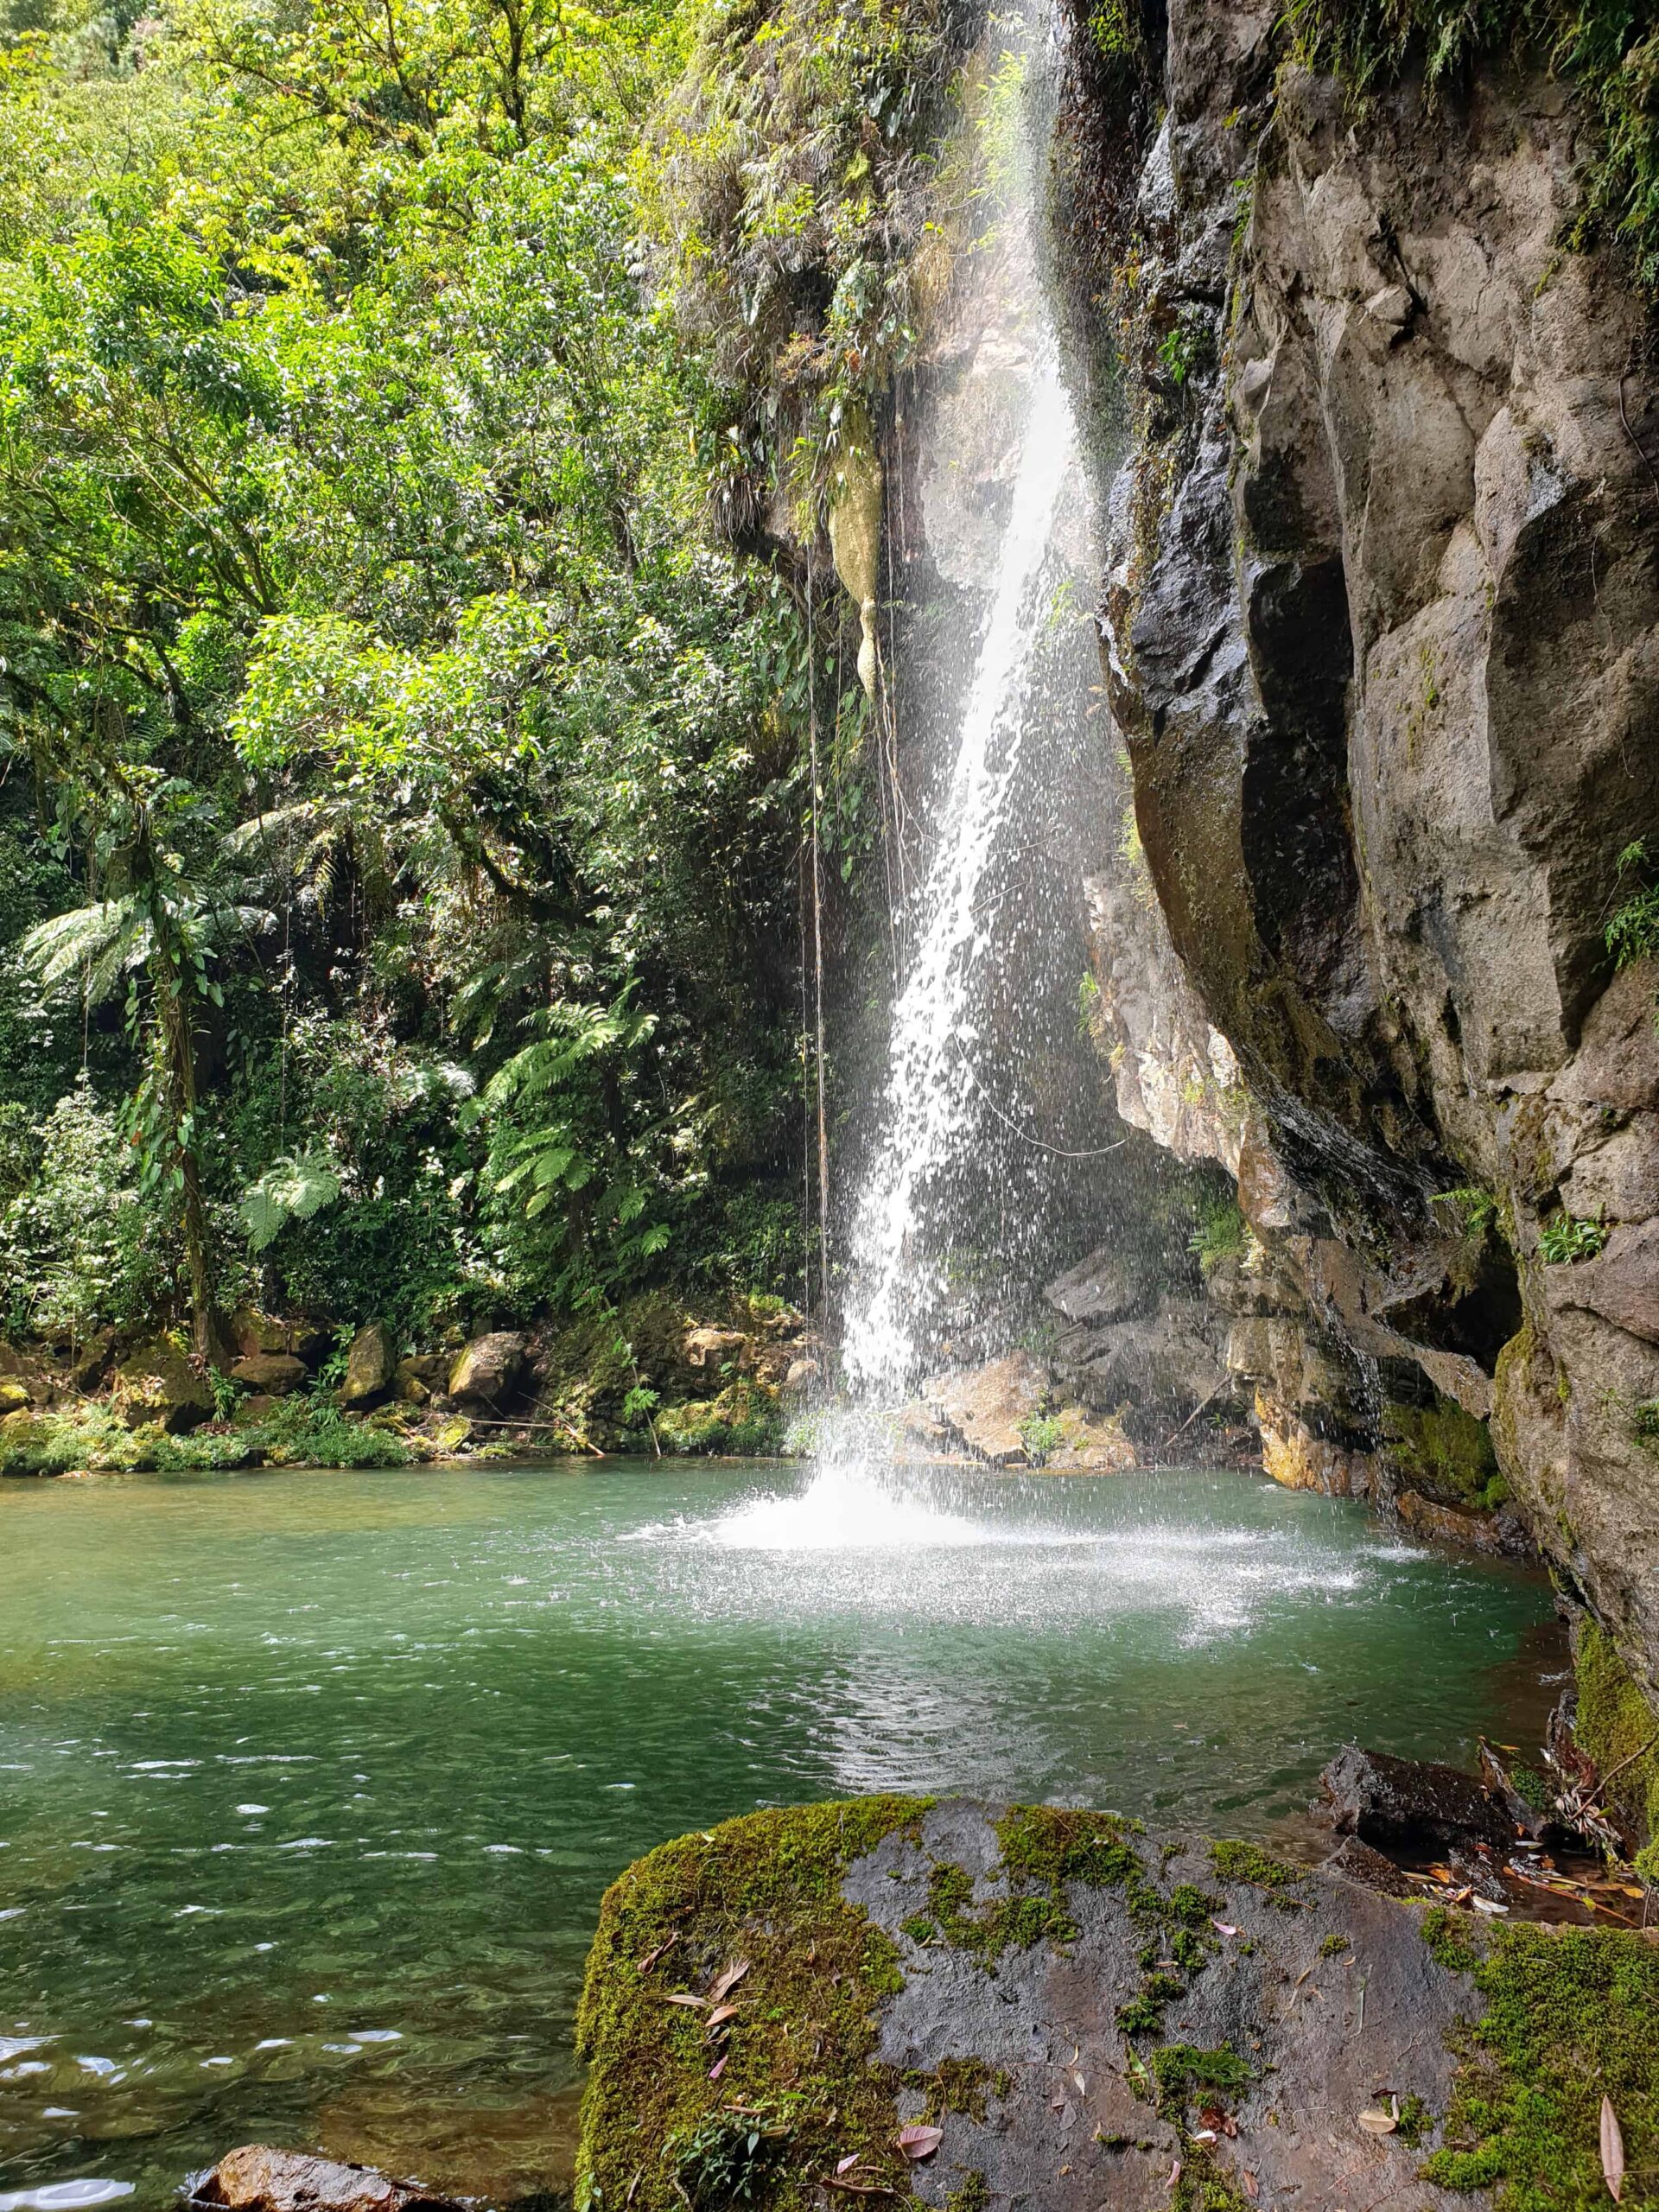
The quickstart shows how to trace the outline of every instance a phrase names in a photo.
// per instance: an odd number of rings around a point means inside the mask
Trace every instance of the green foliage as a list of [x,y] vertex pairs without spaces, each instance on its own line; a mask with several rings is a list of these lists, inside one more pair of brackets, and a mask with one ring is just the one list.
[[1461,2041],[1459,2067],[1444,2125],[1444,2144],[1421,2169],[1425,2179],[1452,2190],[1491,2189],[1496,2212],[1541,2212],[1563,2206],[1587,2212],[1608,2201],[1599,2157],[1599,2113],[1603,2096],[1611,2100],[1627,2151],[1623,2202],[1643,2208],[1659,2203],[1659,2043],[1651,2030],[1659,2000],[1659,1953],[1639,1937],[1578,1928],[1503,1927],[1481,1936],[1450,1913],[1425,1915],[1424,1932],[1442,1963],[1471,1974],[1485,2009]]
[[772,2174],[789,2147],[792,2131],[792,2115],[800,2100],[779,2097],[740,2113],[725,2109],[706,2115],[693,2126],[676,2131],[664,2145],[664,2156],[683,2201],[696,2212],[722,2212],[725,2207],[759,2204],[765,2196]]
[[1501,1211],[1497,1197],[1483,1188],[1472,1185],[1458,1187],[1433,1194],[1433,1204],[1452,1207],[1462,1229],[1468,1235],[1478,1239],[1500,1224]]
[[[171,20],[29,35],[0,67],[0,480],[9,536],[0,577],[0,760],[27,765],[0,788],[0,1283],[13,1332],[226,1304],[257,1278],[264,1302],[343,1323],[383,1315],[411,1340],[454,1321],[576,1306],[672,1271],[723,1289],[792,1287],[806,1256],[789,1179],[798,1156],[794,864],[811,639],[785,581],[709,535],[733,454],[718,362],[641,291],[639,224],[685,118],[662,107],[694,18],[656,0],[569,10],[544,0],[471,0],[367,19],[308,0],[277,19],[248,0],[193,0]],[[100,1185],[147,1217],[117,1259],[49,1187],[55,1112],[84,1063],[105,1123],[137,1139],[126,1161],[100,1136]],[[926,44],[919,22],[865,10],[808,68],[813,114],[844,60],[906,111],[872,164],[912,163],[923,123],[904,73]],[[851,868],[872,834],[857,805],[863,697],[819,638],[818,706],[831,741],[831,858]],[[875,204],[844,234],[847,327],[871,343],[891,311],[868,257],[893,211]]]
[[1628,875],[1636,878],[1635,888],[1620,902],[1605,925],[1605,942],[1618,969],[1659,956],[1659,877],[1649,861],[1645,842],[1637,840],[1626,847],[1620,855],[1617,870],[1621,886]]
[[283,1154],[270,1165],[246,1192],[239,1208],[253,1254],[263,1253],[289,1222],[308,1220],[340,1198],[342,1186],[339,1175],[315,1154],[297,1156]]
[[155,1422],[132,1428],[100,1401],[86,1400],[43,1414],[28,1415],[0,1433],[0,1473],[53,1475],[83,1469],[103,1471],[226,1470],[268,1465],[348,1469],[408,1465],[410,1451],[395,1434],[346,1414],[321,1395],[297,1395],[279,1401],[257,1421],[220,1421],[186,1434],[168,1434]]
[[1188,1246],[1197,1257],[1201,1272],[1206,1276],[1224,1262],[1246,1256],[1250,1245],[1250,1230],[1235,1197],[1219,1197],[1205,1205],[1198,1227],[1192,1231]]
[[1539,1249],[1543,1259],[1549,1264],[1573,1264],[1598,1256],[1605,1247],[1611,1230],[1600,1217],[1574,1217],[1562,1209],[1539,1225]]
[[1033,1466],[1040,1467],[1046,1465],[1048,1456],[1062,1444],[1065,1434],[1064,1422],[1055,1415],[1038,1413],[1027,1416],[1016,1425],[1028,1459]]

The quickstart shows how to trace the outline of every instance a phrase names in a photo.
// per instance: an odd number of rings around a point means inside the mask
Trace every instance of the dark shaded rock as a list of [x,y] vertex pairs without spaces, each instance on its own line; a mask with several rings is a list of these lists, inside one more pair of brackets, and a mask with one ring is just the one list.
[[1071,1323],[1111,1322],[1134,1312],[1144,1300],[1143,1271],[1131,1255],[1115,1246],[1107,1244],[1044,1287],[1044,1300]]
[[358,1332],[349,1349],[346,1375],[340,1390],[340,1403],[347,1406],[366,1404],[385,1395],[391,1386],[396,1371],[396,1354],[391,1338],[383,1324],[370,1323]]
[[259,1352],[236,1360],[230,1370],[232,1378],[253,1390],[273,1397],[285,1395],[305,1384],[309,1372],[303,1360],[285,1352]]
[[1476,1777],[1446,1765],[1407,1760],[1351,1745],[1327,1765],[1321,1777],[1337,1831],[1372,1844],[1390,1844],[1440,1850],[1481,1842],[1502,1849],[1514,1840],[1516,1824],[1499,1794]]
[[122,1415],[130,1427],[157,1420],[169,1433],[184,1433],[213,1416],[216,1408],[211,1382],[188,1354],[167,1338],[157,1338],[136,1348],[120,1363],[115,1375],[114,1392]]
[[273,1317],[245,1304],[236,1307],[230,1319],[230,1335],[238,1356],[246,1357],[264,1354],[290,1354],[311,1364],[318,1360],[327,1348],[327,1333],[314,1322],[302,1319]]
[[1400,1866],[1382,1853],[1353,1835],[1344,1836],[1335,1851],[1322,1864],[1321,1872],[1338,1875],[1392,1897],[1404,1898],[1414,1895],[1413,1885]]
[[187,2205],[231,2208],[232,2212],[467,2212],[464,2201],[434,2193],[415,2183],[395,2181],[372,2169],[257,2145],[244,2146],[227,2154],[213,2170],[192,2181]]
[[493,1332],[473,1340],[465,1347],[448,1373],[448,1395],[459,1403],[493,1407],[500,1404],[510,1394],[520,1378],[524,1364],[525,1338],[515,1332]]

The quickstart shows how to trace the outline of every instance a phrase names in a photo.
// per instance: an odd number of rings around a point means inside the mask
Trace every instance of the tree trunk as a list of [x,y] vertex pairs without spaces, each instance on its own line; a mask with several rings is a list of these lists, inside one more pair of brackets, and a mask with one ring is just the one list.
[[158,1013],[167,1064],[172,1143],[182,1186],[183,1227],[191,1307],[193,1349],[200,1359],[210,1361],[217,1352],[218,1318],[208,1255],[208,1242],[195,1141],[196,1084],[194,1038],[188,986],[177,961],[175,946],[158,919],[156,924],[156,953],[154,963]]

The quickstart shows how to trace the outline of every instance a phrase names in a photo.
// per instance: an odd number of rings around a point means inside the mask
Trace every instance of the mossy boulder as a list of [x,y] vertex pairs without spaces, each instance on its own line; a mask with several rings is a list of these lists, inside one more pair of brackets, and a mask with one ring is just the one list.
[[345,1376],[340,1387],[340,1400],[343,1407],[369,1406],[386,1393],[395,1378],[397,1353],[390,1332],[383,1324],[375,1321],[359,1330],[349,1348]]
[[657,1433],[663,1449],[677,1452],[738,1456],[765,1454],[777,1449],[782,1427],[776,1389],[753,1376],[741,1376],[712,1399],[688,1401],[663,1409],[656,1418]]
[[607,1894],[587,1975],[578,2033],[590,2070],[583,2106],[577,2200],[662,2212],[730,2201],[803,2212],[847,2193],[989,2212],[1023,2203],[1058,2212],[1271,2205],[1524,2209],[1605,2203],[1597,2145],[1604,2086],[1625,2133],[1627,2204],[1659,2205],[1659,1948],[1634,1933],[1494,1925],[1463,1913],[1430,1915],[1330,1871],[1294,1866],[1255,1845],[1155,1834],[1108,1814],[880,1797],[756,1814],[664,1846],[631,1868]]
[[182,1433],[213,1418],[216,1409],[213,1390],[207,1375],[173,1337],[159,1336],[137,1346],[118,1363],[112,1392],[123,1415],[131,1427],[158,1421],[168,1433]]

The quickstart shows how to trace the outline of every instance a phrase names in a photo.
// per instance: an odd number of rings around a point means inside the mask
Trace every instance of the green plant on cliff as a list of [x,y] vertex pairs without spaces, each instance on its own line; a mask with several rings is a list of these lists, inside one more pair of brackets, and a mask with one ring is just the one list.
[[1597,1257],[1605,1247],[1611,1230],[1599,1215],[1590,1217],[1573,1217],[1562,1208],[1541,1224],[1539,1230],[1539,1249],[1547,1263],[1569,1265]]
[[1618,873],[1621,887],[1628,877],[1636,884],[1611,916],[1604,931],[1606,947],[1619,969],[1659,956],[1659,879],[1649,862],[1645,841],[1636,841],[1626,847],[1618,858]]
[[1641,0],[1290,0],[1285,15],[1299,58],[1341,76],[1361,102],[1415,62],[1432,97],[1458,80],[1481,56],[1516,54],[1535,59],[1575,88],[1592,125],[1594,148],[1582,170],[1580,207],[1570,243],[1580,245],[1608,234],[1630,249],[1638,282],[1649,291],[1659,290],[1659,28]]

